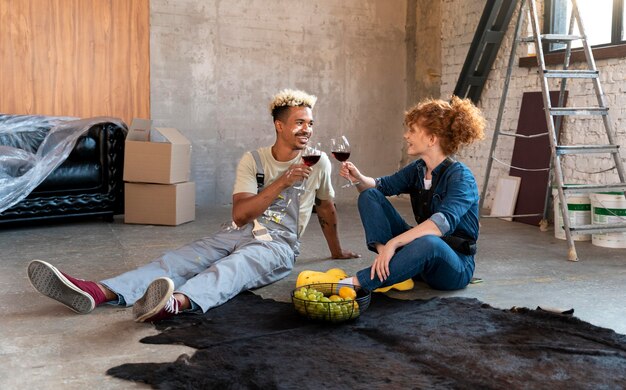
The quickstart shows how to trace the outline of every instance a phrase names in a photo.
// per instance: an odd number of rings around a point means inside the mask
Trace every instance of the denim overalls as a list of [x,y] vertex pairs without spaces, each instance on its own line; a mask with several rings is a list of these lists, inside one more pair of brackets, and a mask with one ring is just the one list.
[[[208,237],[199,240],[175,250],[166,252],[151,263],[113,278],[100,282],[118,295],[119,299],[118,304],[130,306],[143,295],[148,285],[155,279],[162,276],[172,278],[176,291],[185,295],[192,301],[192,309],[201,309],[204,313],[211,308],[221,305],[241,292],[250,289],[261,287],[286,277],[292,271],[299,248],[298,233],[299,197],[296,189],[289,187],[281,193],[257,221],[238,228],[232,223],[227,224],[219,231]],[[263,169],[257,150],[252,152],[257,166],[257,178],[263,177]]]

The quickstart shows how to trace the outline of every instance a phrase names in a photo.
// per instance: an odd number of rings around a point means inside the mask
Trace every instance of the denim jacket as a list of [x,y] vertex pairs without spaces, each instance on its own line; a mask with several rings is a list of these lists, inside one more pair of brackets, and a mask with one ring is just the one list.
[[[430,218],[438,227],[444,237],[452,235],[477,240],[479,232],[479,197],[477,185],[474,176],[467,166],[457,161],[448,167],[440,178],[436,180],[437,184],[434,190],[431,206],[433,214]],[[426,163],[420,159],[412,162],[394,174],[382,177],[376,179],[376,188],[386,196],[410,193],[411,189],[423,188],[426,169]],[[442,167],[441,163],[432,171],[433,179],[438,175]]]

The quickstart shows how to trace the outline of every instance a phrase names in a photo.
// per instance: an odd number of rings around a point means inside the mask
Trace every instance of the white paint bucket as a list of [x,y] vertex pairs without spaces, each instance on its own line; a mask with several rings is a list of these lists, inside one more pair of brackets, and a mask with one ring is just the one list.
[[[582,225],[587,225],[591,224],[591,204],[589,195],[585,194],[577,194],[567,198],[567,205],[570,227]],[[563,221],[557,189],[552,190],[554,210],[554,229],[556,238],[565,240],[566,238],[565,231],[563,227]],[[588,241],[592,239],[591,235],[578,232],[572,232],[572,238],[576,241]]]
[[[600,224],[621,223],[626,222],[626,199],[623,193],[615,192],[609,193],[595,193],[590,195],[592,207],[592,224]],[[626,248],[626,232],[615,232],[611,233],[600,233],[592,235],[592,244],[597,246],[613,248]]]

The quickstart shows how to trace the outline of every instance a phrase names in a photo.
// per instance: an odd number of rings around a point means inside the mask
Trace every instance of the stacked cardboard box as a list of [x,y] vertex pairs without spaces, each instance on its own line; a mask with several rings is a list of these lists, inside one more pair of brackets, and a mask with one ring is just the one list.
[[190,167],[191,143],[175,128],[152,128],[150,120],[134,119],[129,130],[125,144],[124,171],[123,178],[125,182],[125,223],[165,225],[177,225],[195,220],[195,183],[190,181]]

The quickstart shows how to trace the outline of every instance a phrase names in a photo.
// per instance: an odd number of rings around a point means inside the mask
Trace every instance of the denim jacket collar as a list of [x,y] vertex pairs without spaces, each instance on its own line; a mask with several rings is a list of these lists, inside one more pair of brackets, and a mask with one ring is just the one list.
[[[416,164],[418,168],[418,174],[419,178],[422,183],[426,176],[426,171],[427,167],[425,161],[422,159],[416,160]],[[450,157],[446,157],[442,162],[433,169],[432,173],[433,181],[435,177],[439,175],[439,173],[443,168],[444,164],[448,158],[449,159],[454,163],[456,161]]]

